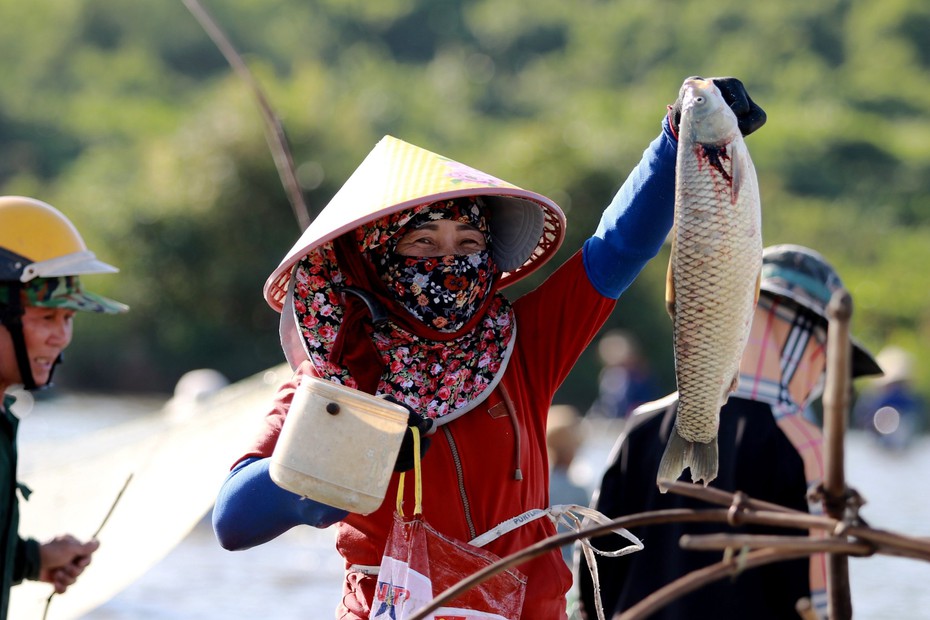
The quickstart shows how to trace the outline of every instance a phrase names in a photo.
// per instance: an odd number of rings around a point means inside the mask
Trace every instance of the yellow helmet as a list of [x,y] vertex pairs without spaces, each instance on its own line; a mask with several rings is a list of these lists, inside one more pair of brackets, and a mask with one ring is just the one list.
[[[117,272],[116,268],[100,261],[87,247],[74,225],[57,209],[36,199],[18,196],[0,196],[0,323],[8,332],[12,341],[21,380],[26,389],[40,389],[47,386],[51,379],[51,372],[45,385],[37,385],[31,371],[22,322],[25,306],[49,307],[103,313],[123,313],[129,308],[123,304],[83,290],[79,275]],[[60,354],[52,368],[62,361]]]
[[23,196],[1,196],[0,201],[0,280],[16,280],[27,282],[38,277],[43,278],[118,272],[116,268],[98,260],[93,252],[89,251],[78,230],[60,211],[41,201]]

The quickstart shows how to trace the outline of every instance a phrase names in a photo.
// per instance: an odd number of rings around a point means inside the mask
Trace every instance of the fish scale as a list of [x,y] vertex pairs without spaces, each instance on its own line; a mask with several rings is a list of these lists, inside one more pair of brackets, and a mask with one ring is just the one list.
[[689,80],[684,83],[676,178],[675,221],[667,298],[670,313],[673,318],[674,348],[679,401],[675,426],[659,468],[658,479],[677,479],[685,468],[690,468],[692,480],[708,483],[716,477],[719,410],[735,386],[741,356],[747,341],[757,295],[762,253],[760,204],[755,171],[733,114],[711,81]]

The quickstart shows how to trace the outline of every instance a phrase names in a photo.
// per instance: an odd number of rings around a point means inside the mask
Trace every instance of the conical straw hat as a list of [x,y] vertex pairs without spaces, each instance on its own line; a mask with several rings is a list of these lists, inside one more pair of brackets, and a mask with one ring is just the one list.
[[492,252],[495,260],[503,272],[501,287],[510,285],[525,277],[547,261],[556,252],[564,237],[565,217],[558,205],[544,196],[518,187],[470,167],[386,135],[375,147],[306,230],[267,280],[264,287],[265,300],[277,311],[281,311],[293,267],[301,258],[320,246],[361,225],[392,213],[423,204],[465,196],[481,196],[489,208]]

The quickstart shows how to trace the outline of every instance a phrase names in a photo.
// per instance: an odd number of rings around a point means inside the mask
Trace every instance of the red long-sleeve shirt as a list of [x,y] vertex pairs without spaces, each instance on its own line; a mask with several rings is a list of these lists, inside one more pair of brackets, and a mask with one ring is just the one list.
[[[545,438],[546,416],[555,392],[615,306],[615,301],[598,293],[587,278],[579,251],[536,289],[513,303],[517,328],[516,344],[501,383],[479,407],[439,428],[423,461],[423,517],[435,530],[464,542],[529,509],[549,507],[549,477]],[[398,475],[394,475],[381,508],[369,515],[351,514],[338,525],[337,548],[346,561],[347,571],[339,618],[368,619],[377,578],[347,569],[352,565],[379,566],[392,522]],[[558,549],[516,567],[527,576],[527,589],[522,617],[528,620],[556,620],[566,618],[565,595],[573,579]],[[270,457],[296,385],[309,368],[305,364],[281,390],[264,428],[247,456]],[[504,557],[557,533],[549,519],[536,519],[488,544],[484,549]],[[518,432],[504,402],[505,393],[512,403]],[[517,461],[524,479],[513,478]]]

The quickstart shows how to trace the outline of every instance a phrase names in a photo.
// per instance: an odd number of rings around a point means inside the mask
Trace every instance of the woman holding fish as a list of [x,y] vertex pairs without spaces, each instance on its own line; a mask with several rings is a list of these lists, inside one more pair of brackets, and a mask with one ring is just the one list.
[[[604,212],[596,233],[537,289],[511,302],[501,291],[550,260],[563,239],[565,222],[561,209],[548,198],[388,136],[379,143],[270,276],[265,287],[266,301],[282,314],[282,344],[296,374],[282,389],[266,418],[266,426],[235,464],[219,495],[214,513],[215,532],[224,548],[241,549],[260,544],[297,525],[337,526],[337,549],[347,562],[344,593],[335,617],[349,619],[380,618],[385,606],[373,607],[377,589],[388,587],[377,575],[394,514],[393,500],[368,515],[349,513],[301,497],[274,485],[268,464],[300,378],[308,374],[403,403],[416,414],[411,423],[429,431],[429,447],[422,460],[422,516],[447,539],[468,542],[510,520],[520,524],[485,545],[483,550],[502,557],[557,533],[549,517],[522,522],[520,516],[549,506],[545,421],[554,393],[615,306],[616,300],[660,248],[672,225],[678,120],[671,112],[657,137]],[[525,585],[517,617],[538,620],[566,618],[566,594],[573,581],[558,549],[519,566]],[[764,113],[751,102],[738,79],[715,79],[748,134],[764,122]],[[398,476],[394,474],[386,497],[396,497]],[[704,86],[722,96],[712,80],[702,80]]]

